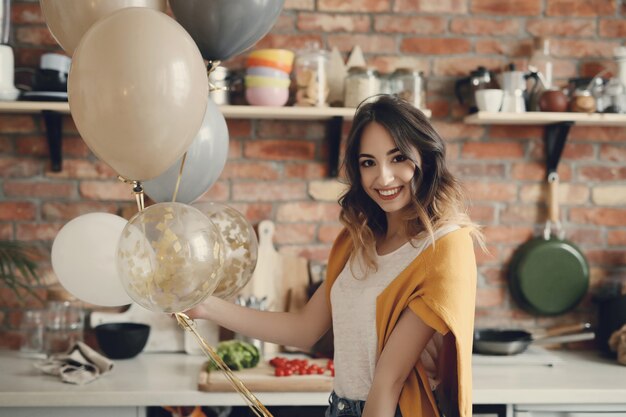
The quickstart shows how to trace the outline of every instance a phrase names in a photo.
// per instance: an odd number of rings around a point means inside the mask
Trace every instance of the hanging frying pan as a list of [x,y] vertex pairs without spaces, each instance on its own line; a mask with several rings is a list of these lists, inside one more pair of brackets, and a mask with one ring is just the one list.
[[[556,172],[552,172],[548,177],[549,191],[549,219],[546,224],[543,235],[534,238],[519,247],[513,256],[508,272],[509,283],[512,296],[523,309],[532,313],[543,315],[555,315],[567,312],[575,307],[582,299],[586,293],[589,285],[589,268],[585,257],[577,246],[565,239],[559,218],[558,207],[558,187],[559,179]],[[552,232],[552,226],[556,227],[556,237]]]

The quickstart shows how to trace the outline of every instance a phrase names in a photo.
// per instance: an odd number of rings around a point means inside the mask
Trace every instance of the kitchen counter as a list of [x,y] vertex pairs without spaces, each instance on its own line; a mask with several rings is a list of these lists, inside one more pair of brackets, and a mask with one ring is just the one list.
[[[244,401],[237,393],[217,393],[197,391],[197,378],[205,357],[182,354],[164,354],[144,353],[133,359],[115,361],[115,367],[112,372],[85,386],[79,386],[62,383],[58,378],[42,374],[32,366],[33,359],[21,358],[18,352],[0,352],[0,416],[30,415],[17,413],[18,408],[26,407],[31,410],[38,407],[72,407],[96,409],[116,406],[133,411],[127,415],[139,416],[145,414],[145,407],[151,405],[245,405]],[[615,405],[626,409],[626,368],[593,352],[554,352],[559,362],[552,366],[533,364],[478,364],[474,366],[474,404],[580,404]],[[264,405],[327,405],[328,393],[314,393],[262,392],[255,394]],[[52,415],[49,408],[45,415]]]

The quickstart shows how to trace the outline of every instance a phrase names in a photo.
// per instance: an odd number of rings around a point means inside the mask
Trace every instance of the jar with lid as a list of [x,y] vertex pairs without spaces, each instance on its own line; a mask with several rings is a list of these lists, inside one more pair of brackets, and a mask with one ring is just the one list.
[[345,96],[344,103],[345,107],[358,107],[360,103],[375,95],[380,94],[380,80],[378,72],[372,69],[361,67],[353,67],[349,69],[345,82]]
[[417,108],[422,110],[425,109],[426,101],[426,81],[423,73],[409,68],[397,68],[391,75],[390,83],[391,87],[391,93],[407,101],[412,104]]
[[294,67],[296,86],[296,95],[295,104],[298,106],[312,106],[323,107],[327,106],[327,99],[329,91],[328,76],[330,55],[328,51],[322,50],[318,42],[310,42],[306,44],[305,48],[296,54]]

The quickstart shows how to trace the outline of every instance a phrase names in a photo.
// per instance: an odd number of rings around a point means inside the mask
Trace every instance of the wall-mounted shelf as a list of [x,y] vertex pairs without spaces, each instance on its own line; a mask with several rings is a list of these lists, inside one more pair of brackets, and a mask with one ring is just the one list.
[[[220,109],[225,118],[236,119],[263,119],[286,120],[328,120],[327,134],[329,142],[329,175],[334,178],[338,173],[339,149],[340,145],[343,121],[354,119],[355,108],[323,107],[279,107],[269,106],[223,105]],[[70,114],[69,104],[64,102],[24,101],[0,102],[0,112],[7,113],[37,113],[42,112],[45,120],[51,161],[51,169],[56,172],[60,171],[62,166],[62,128],[61,124],[62,114]],[[427,117],[431,116],[430,109],[423,112]]]
[[611,114],[560,112],[536,112],[514,113],[490,112],[478,112],[465,117],[464,122],[468,124],[517,125],[545,125],[563,122],[572,122],[577,125],[596,126],[626,126],[626,114]]
[[611,114],[560,112],[536,112],[514,113],[490,112],[478,112],[465,117],[464,121],[468,124],[495,125],[537,125],[544,126],[544,136],[546,156],[547,177],[556,176],[559,161],[569,133],[570,128],[574,125],[595,126],[626,126],[626,114]]

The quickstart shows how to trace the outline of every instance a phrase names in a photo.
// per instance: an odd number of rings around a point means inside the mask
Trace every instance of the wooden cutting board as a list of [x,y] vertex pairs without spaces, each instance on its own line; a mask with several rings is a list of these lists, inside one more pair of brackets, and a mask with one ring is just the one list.
[[[331,392],[334,378],[327,374],[321,375],[293,375],[285,377],[278,377],[274,376],[274,368],[267,363],[263,363],[254,368],[234,372],[237,377],[243,382],[250,391],[257,392]],[[206,362],[199,375],[198,386],[199,391],[216,392],[233,392],[234,389],[231,384],[221,371],[206,372]],[[310,363],[315,363],[321,366],[326,366],[326,360],[309,360]]]

